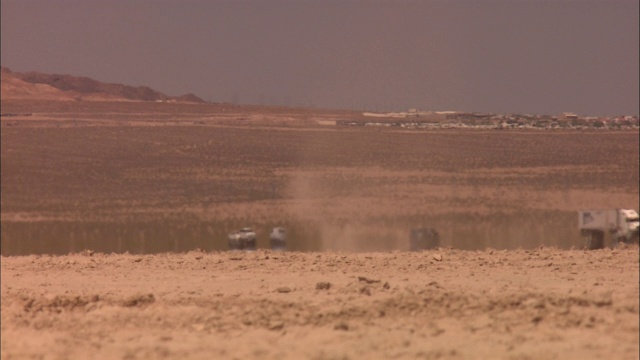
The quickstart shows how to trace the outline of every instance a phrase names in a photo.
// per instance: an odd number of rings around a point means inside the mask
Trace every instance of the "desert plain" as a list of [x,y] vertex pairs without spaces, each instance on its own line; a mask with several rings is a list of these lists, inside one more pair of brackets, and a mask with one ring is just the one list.
[[[600,358],[638,359],[639,353],[639,256],[637,244],[587,251],[577,228],[577,210],[587,208],[638,208],[639,138],[638,131],[533,131],[428,130],[337,126],[337,121],[361,118],[359,112],[210,104],[147,103],[143,102],[2,100],[1,130],[2,250],[1,319],[3,359],[103,358],[107,359],[198,358],[262,359],[467,358],[533,359]],[[257,252],[228,252],[226,234],[251,225],[259,235]],[[440,234],[440,248],[409,252],[409,231],[415,228],[432,228]],[[288,252],[270,251],[268,234],[275,225],[288,228]]]

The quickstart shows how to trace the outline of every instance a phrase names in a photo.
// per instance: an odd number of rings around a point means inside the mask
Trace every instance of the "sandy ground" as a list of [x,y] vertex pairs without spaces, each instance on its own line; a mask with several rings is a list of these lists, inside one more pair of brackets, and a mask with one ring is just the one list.
[[192,252],[180,254],[143,255],[83,253],[66,256],[1,257],[1,289],[2,359],[143,359],[166,358],[197,359],[225,358],[234,359],[315,359],[436,358],[459,359],[475,358],[530,359],[637,359],[639,355],[639,254],[637,246],[593,251],[556,249],[468,251],[445,249],[417,252],[338,253],[334,252]]

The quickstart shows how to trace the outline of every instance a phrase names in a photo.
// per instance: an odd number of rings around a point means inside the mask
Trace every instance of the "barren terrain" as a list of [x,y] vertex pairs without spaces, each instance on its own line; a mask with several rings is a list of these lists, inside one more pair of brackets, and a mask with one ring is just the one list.
[[547,248],[533,250],[467,251],[442,249],[438,251],[377,253],[294,252],[278,253],[262,250],[252,253],[227,252],[144,255],[105,255],[2,257],[2,359],[53,358],[151,359],[156,358],[208,359],[212,358],[299,359],[443,358],[568,359],[638,359],[638,246],[623,249],[590,251]]
[[[506,131],[420,130],[338,127],[334,121],[360,117],[356,112],[303,109],[247,107],[228,104],[170,104],[166,103],[2,100],[2,112],[1,131],[2,358],[304,358],[327,359],[366,358],[638,358],[638,245],[585,252],[577,227],[578,208],[638,208],[639,134],[635,131]],[[253,226],[259,236],[257,253],[227,252],[226,234],[244,226]],[[408,253],[410,228],[435,228],[440,235],[441,249]],[[289,253],[270,252],[267,234],[274,225],[287,227]]]

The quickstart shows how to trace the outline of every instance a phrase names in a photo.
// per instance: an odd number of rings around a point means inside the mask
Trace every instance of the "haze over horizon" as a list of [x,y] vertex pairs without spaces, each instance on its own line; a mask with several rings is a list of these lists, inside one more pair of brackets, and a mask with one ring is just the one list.
[[143,0],[128,2],[90,1],[1,0],[1,64],[17,72],[33,71],[91,77],[99,81],[137,86],[144,85],[172,96],[191,93],[213,102],[392,111],[408,109],[547,114],[569,111],[584,115],[639,115],[639,4],[637,0],[597,1],[593,0],[383,1],[350,0],[340,1],[287,0],[245,1],[165,1]]

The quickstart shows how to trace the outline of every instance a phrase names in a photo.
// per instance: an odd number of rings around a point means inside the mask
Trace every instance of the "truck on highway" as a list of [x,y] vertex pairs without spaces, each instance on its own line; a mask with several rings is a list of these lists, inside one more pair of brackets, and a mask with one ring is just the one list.
[[603,209],[599,210],[582,210],[578,212],[578,226],[582,236],[585,240],[586,249],[599,249],[604,247],[605,235],[610,234],[612,248],[621,242],[630,243],[638,241],[639,225],[639,219],[638,214],[635,210],[629,209]]

